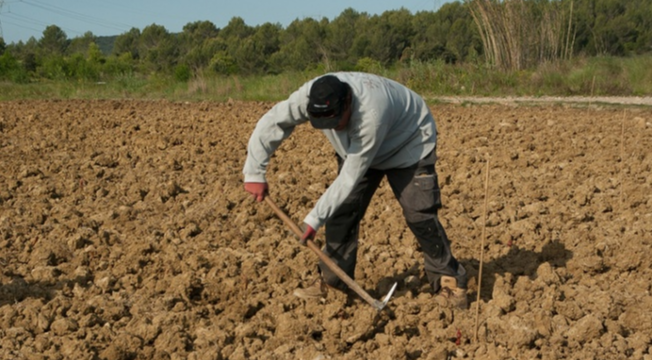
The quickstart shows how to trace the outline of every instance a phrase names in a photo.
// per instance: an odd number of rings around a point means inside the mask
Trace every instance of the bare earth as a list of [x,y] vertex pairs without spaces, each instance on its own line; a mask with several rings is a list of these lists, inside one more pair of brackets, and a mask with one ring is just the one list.
[[[453,243],[454,252],[471,274],[468,311],[439,308],[426,284],[419,250],[385,181],[378,191],[362,224],[356,281],[378,299],[398,280],[399,288],[386,310],[379,313],[360,299],[333,292],[323,302],[296,299],[291,292],[315,279],[317,256],[299,245],[285,226],[264,203],[255,203],[242,189],[241,171],[250,132],[271,103],[175,103],[163,101],[79,101],[1,101],[0,105],[0,359],[441,359],[651,359],[651,209],[652,177],[651,108],[637,107],[489,104],[441,104],[433,107],[439,131],[438,168],[444,203],[441,218]],[[303,125],[280,147],[268,171],[272,198],[298,223],[337,174],[332,149],[321,134]],[[485,215],[485,179],[488,160],[490,177]],[[482,253],[483,263],[480,293],[477,284]]]

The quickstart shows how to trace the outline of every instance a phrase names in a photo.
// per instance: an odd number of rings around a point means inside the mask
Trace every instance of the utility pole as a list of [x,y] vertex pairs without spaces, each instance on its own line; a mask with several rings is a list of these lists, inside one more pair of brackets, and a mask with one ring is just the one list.
[[[4,41],[3,32],[1,18],[0,19],[0,39],[1,37]],[[3,7],[5,2],[4,0],[0,0],[0,16],[2,13],[2,7]]]

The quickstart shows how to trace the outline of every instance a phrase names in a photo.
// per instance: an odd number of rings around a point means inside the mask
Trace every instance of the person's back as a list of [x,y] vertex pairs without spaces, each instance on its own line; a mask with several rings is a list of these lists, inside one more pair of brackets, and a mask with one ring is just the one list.
[[[373,141],[381,143],[369,167],[382,170],[384,169],[409,166],[417,162],[436,147],[436,129],[435,122],[426,103],[421,96],[399,83],[377,75],[357,72],[340,72],[330,74],[349,85],[353,94],[352,113],[347,133],[340,133],[329,130],[323,131],[340,156],[344,158],[347,150],[343,143],[353,137],[364,135],[374,136]],[[383,131],[378,131],[378,127],[384,127]],[[305,85],[310,89],[310,82]]]

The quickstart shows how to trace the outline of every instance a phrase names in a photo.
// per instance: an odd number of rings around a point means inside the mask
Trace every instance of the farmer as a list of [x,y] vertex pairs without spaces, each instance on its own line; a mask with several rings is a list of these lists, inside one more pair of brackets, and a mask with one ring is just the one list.
[[[314,239],[317,230],[324,225],[326,242],[323,252],[353,279],[355,270],[358,244],[359,225],[375,191],[385,175],[401,206],[407,224],[417,239],[423,252],[425,271],[439,302],[452,307],[467,308],[466,292],[467,278],[466,270],[452,254],[449,240],[437,216],[441,203],[435,164],[436,160],[436,126],[427,104],[419,95],[397,82],[372,74],[352,72],[339,72],[325,75],[307,82],[285,100],[277,104],[259,120],[249,140],[247,157],[244,167],[244,189],[260,202],[267,195],[268,189],[265,174],[271,155],[296,126],[309,121],[313,127],[322,131],[337,153],[338,175],[304,220],[304,231],[300,242]],[[317,269],[321,275],[313,285],[295,290],[294,295],[303,298],[325,298],[328,287],[344,291],[348,288],[322,261]]]

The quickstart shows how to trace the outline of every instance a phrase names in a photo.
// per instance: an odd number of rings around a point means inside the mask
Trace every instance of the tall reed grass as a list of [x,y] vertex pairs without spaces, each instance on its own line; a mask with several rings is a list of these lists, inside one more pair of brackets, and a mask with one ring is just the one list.
[[572,20],[573,10],[573,0],[568,8],[561,2],[510,0],[501,1],[491,0],[473,0],[469,2],[472,16],[481,36],[486,63],[503,69],[518,70],[530,67],[543,62],[571,58],[574,41],[574,36]]

